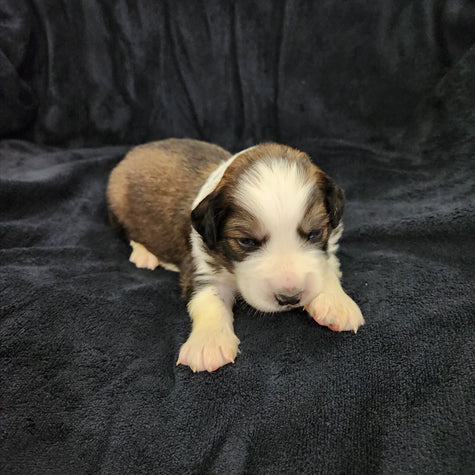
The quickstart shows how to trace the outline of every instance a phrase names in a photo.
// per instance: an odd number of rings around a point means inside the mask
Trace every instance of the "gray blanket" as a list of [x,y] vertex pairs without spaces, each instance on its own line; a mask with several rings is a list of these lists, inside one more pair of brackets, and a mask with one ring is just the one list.
[[[7,474],[152,473],[280,474],[311,473],[474,473],[474,444],[475,86],[475,7],[471,1],[371,2],[304,1],[214,2],[157,1],[76,2],[3,0],[0,6],[0,432],[0,472]],[[347,201],[340,252],[345,290],[359,303],[367,323],[357,334],[336,333],[318,325],[303,311],[258,316],[243,303],[235,308],[235,330],[241,341],[237,362],[208,375],[174,364],[191,327],[176,273],[140,270],[128,262],[129,246],[108,224],[104,190],[110,171],[134,144],[173,136],[198,138],[214,142],[234,152],[267,139],[301,148],[346,191]]]

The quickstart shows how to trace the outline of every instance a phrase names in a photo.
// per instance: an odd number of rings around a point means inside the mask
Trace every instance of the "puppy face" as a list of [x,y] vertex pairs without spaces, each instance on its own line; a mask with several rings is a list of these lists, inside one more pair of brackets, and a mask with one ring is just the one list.
[[328,263],[328,254],[334,248],[340,229],[339,225],[344,203],[343,193],[322,171],[312,164],[307,155],[285,146],[274,144],[262,144],[240,154],[230,163],[215,189],[196,206],[192,213],[193,228],[200,234],[204,244],[203,250],[207,255],[207,263],[217,272],[224,268],[234,276],[237,287],[243,298],[256,309],[267,312],[274,312],[308,304],[320,291]]

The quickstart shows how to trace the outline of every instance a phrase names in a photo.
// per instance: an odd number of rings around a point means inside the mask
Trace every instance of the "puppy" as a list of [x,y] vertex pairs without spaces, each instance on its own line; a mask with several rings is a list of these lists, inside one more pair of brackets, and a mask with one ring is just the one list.
[[194,371],[212,371],[235,360],[240,342],[233,330],[233,304],[238,293],[253,307],[264,312],[278,312],[302,306],[317,322],[335,331],[356,331],[365,322],[358,307],[340,286],[339,262],[335,254],[343,228],[341,221],[344,204],[343,192],[324,172],[314,165],[306,154],[287,146],[271,143],[254,146],[234,155],[213,144],[187,139],[169,139],[139,146],[131,150],[111,173],[107,191],[110,220],[125,229],[132,248],[130,259],[138,267],[153,269],[160,265],[168,269],[180,272],[183,292],[192,322],[192,332],[180,351],[177,364],[187,365]]

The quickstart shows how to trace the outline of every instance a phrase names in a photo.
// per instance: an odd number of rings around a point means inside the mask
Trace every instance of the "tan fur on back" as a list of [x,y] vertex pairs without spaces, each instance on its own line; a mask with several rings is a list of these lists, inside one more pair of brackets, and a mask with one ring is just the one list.
[[230,153],[216,145],[189,139],[169,139],[139,146],[132,149],[111,173],[107,193],[109,210],[125,229],[129,239],[142,244],[162,261],[174,264],[179,268],[190,247],[189,238],[191,227],[190,213],[193,201],[202,185],[211,172],[223,161],[230,157]]

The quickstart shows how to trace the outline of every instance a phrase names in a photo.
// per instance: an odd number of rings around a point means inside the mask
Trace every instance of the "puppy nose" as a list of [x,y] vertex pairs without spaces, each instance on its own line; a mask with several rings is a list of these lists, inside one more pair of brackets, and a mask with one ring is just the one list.
[[299,303],[303,292],[299,292],[295,294],[290,296],[289,295],[281,294],[275,294],[275,297],[279,305],[283,306],[288,305],[295,305]]

